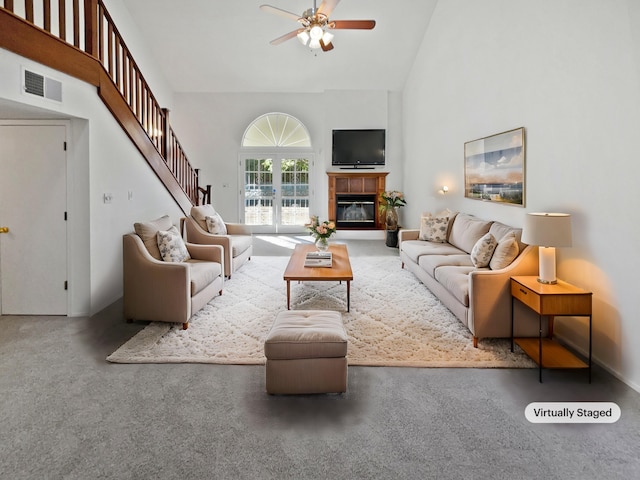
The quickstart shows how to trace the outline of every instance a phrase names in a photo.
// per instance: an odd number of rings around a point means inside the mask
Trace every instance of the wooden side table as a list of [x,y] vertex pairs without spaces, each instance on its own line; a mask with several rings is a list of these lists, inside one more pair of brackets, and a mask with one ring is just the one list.
[[[557,284],[543,284],[537,281],[537,276],[513,276],[511,280],[512,309],[511,314],[511,352],[514,348],[514,342],[522,348],[525,353],[539,365],[539,380],[542,384],[542,368],[588,368],[589,383],[591,383],[592,343],[592,292],[581,289],[559,279]],[[588,363],[586,363],[552,339],[553,331],[553,322],[555,316],[583,316],[589,318],[589,332]],[[516,299],[537,313],[539,317],[539,338],[514,338],[514,303]],[[547,339],[542,337],[542,316],[547,316],[549,326]]]

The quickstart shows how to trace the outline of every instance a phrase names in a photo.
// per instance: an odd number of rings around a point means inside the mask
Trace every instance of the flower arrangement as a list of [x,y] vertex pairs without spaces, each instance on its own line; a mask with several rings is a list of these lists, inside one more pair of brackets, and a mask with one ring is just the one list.
[[309,230],[309,234],[312,235],[317,239],[322,238],[327,239],[336,232],[336,227],[335,223],[330,221],[326,221],[320,222],[318,216],[312,216],[309,224],[304,226]]
[[398,227],[398,217],[397,208],[407,205],[402,192],[394,190],[392,191],[385,191],[379,196],[384,202],[379,204],[380,214],[385,216],[385,227],[387,231],[397,231]]
[[385,211],[387,207],[401,207],[406,205],[406,201],[405,201],[403,192],[392,190],[394,191],[386,191],[381,194],[381,198],[386,202]]

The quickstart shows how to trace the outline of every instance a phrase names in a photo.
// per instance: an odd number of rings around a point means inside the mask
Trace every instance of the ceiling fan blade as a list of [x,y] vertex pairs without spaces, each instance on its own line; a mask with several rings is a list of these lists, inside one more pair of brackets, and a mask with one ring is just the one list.
[[290,39],[295,37],[298,33],[302,31],[304,29],[299,29],[290,32],[279,37],[271,41],[270,42],[271,45],[278,45]]
[[334,46],[331,41],[326,44],[325,43],[322,39],[320,39],[320,43],[321,49],[325,52],[332,50],[334,47]]
[[264,11],[270,13],[276,14],[296,21],[301,17],[297,14],[266,4],[262,4],[259,8]]
[[329,17],[339,2],[341,0],[323,0],[322,4],[320,6],[317,11],[317,13],[325,15],[327,17]]
[[331,28],[336,29],[362,29],[369,30],[374,28],[377,23],[373,20],[338,20],[332,21],[327,25]]

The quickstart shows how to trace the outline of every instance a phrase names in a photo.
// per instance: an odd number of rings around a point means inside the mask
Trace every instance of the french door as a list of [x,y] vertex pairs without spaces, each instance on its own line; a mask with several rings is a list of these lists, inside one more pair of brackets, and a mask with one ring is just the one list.
[[312,199],[310,186],[312,165],[311,153],[287,153],[285,154],[243,154],[240,162],[243,188],[241,190],[241,213],[244,223],[253,226],[253,231],[260,233],[282,233],[301,232],[309,219]]

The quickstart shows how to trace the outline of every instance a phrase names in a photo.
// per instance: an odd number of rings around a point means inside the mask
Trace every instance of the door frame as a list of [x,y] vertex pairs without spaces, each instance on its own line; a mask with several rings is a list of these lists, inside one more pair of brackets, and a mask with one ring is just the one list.
[[[250,147],[252,148],[242,148],[238,155],[238,210],[241,223],[245,223],[244,211],[245,205],[245,178],[244,163],[247,158],[272,158],[279,161],[283,159],[298,158],[306,158],[309,162],[309,208],[310,212],[314,211],[315,203],[315,165],[314,152],[312,148],[288,148]],[[282,225],[277,223],[274,225],[252,225],[252,231],[256,233],[299,233],[304,232],[304,226],[298,226]],[[278,196],[280,199],[281,187]],[[279,176],[276,182],[280,182]]]
[[66,274],[68,285],[66,303],[66,317],[73,316],[74,298],[74,291],[73,287],[75,283],[73,276],[73,254],[70,224],[69,217],[73,218],[73,214],[70,209],[73,209],[73,178],[70,157],[72,138],[72,125],[70,120],[58,119],[60,120],[38,120],[20,119],[12,120],[0,119],[0,128],[7,126],[37,127],[40,126],[63,126],[65,129],[65,140],[66,144],[65,157],[65,164],[66,190],[65,195],[67,216],[65,241],[66,241]]

